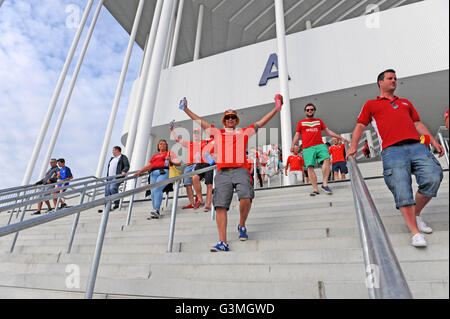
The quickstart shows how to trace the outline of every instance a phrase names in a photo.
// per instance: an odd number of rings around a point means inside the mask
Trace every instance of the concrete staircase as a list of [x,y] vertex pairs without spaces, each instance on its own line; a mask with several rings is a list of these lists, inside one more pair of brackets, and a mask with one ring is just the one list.
[[[322,194],[314,198],[309,197],[310,186],[304,186],[257,191],[248,223],[249,242],[238,241],[238,204],[236,199],[229,214],[228,236],[232,252],[226,253],[210,253],[208,249],[218,241],[215,223],[203,210],[178,211],[173,253],[167,253],[171,200],[161,220],[147,220],[151,206],[150,202],[135,203],[131,225],[125,228],[126,205],[122,211],[113,211],[110,217],[95,289],[94,298],[340,298],[351,299],[368,297],[365,281],[365,270],[349,181],[332,184],[334,196]],[[8,253],[13,235],[0,238],[0,298],[82,298],[85,291],[101,216],[95,209],[82,213],[71,255],[66,253],[73,217],[60,220],[20,233],[14,253]],[[430,247],[420,250],[411,246],[408,230],[399,213],[395,210],[393,200],[382,179],[369,179],[367,183],[385,225],[414,297],[419,298],[448,298],[449,262],[449,199],[448,172],[446,172],[438,198],[432,201],[424,213],[424,218],[434,230],[433,235],[425,235]],[[380,175],[380,162],[360,165],[365,176]],[[1,212],[0,225],[5,225],[9,216]],[[185,203],[186,199],[180,199],[179,208]]]

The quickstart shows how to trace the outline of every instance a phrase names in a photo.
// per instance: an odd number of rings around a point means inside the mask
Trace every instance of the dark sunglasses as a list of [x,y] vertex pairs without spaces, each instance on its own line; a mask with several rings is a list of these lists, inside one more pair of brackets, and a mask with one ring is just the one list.
[[223,119],[228,120],[237,120],[237,117],[233,115],[229,115],[231,116],[227,116]]
[[306,112],[313,112],[317,110],[314,109],[306,109]]

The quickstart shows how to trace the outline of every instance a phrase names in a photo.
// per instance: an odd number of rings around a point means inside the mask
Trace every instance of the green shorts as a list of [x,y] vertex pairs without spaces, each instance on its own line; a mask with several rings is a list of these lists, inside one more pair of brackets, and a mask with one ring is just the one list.
[[316,165],[316,161],[320,164],[322,164],[326,159],[330,159],[330,155],[327,146],[324,144],[320,144],[318,145],[312,146],[303,150],[303,156],[306,168],[310,167],[314,167]]

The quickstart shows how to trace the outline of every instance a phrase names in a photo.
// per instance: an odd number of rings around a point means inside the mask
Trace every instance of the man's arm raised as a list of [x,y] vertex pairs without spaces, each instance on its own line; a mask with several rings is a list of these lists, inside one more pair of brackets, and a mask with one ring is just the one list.
[[200,124],[203,130],[207,130],[211,128],[211,124],[205,121],[200,117],[189,109],[187,101],[186,100],[185,106],[183,110],[193,121],[195,121]]

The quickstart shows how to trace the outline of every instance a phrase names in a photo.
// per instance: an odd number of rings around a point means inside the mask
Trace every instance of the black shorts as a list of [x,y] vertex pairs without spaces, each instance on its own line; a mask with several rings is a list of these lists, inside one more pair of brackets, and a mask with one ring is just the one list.
[[[205,184],[208,185],[213,185],[214,171],[215,170],[211,170],[205,173],[199,174],[200,180],[205,180]],[[194,171],[200,170],[212,166],[206,163],[198,163],[200,164],[196,164]]]

